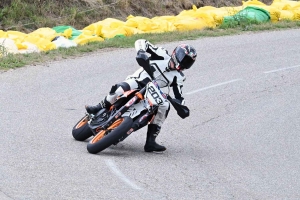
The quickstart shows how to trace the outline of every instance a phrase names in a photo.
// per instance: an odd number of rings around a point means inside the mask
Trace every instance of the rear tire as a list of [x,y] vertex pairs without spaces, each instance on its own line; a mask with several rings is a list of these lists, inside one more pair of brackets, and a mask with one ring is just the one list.
[[[125,118],[120,118],[117,120],[109,127],[105,130],[100,131],[92,140],[90,140],[87,146],[87,149],[89,153],[94,154],[98,153],[102,151],[118,141],[129,131],[132,126],[133,121],[132,118],[128,117],[123,117]],[[108,131],[110,131],[106,135],[104,134]]]
[[72,134],[75,140],[82,141],[86,140],[87,139],[93,135],[93,134],[90,128],[89,129],[88,118],[89,117],[85,116],[80,120],[79,120],[73,128],[72,130]]

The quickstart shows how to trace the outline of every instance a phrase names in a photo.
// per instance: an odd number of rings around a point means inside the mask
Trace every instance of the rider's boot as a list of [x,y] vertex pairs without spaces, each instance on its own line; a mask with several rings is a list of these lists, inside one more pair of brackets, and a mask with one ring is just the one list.
[[115,102],[117,98],[117,94],[115,93],[116,89],[117,91],[118,85],[113,85],[108,95],[98,104],[94,106],[85,105],[86,111],[90,114],[95,114],[103,108],[105,108],[109,109],[114,102]]
[[155,124],[149,124],[148,126],[147,137],[146,142],[144,148],[145,152],[161,152],[166,150],[166,147],[165,147],[161,145],[157,144],[155,140],[158,135],[160,131],[161,127]]
[[111,104],[110,102],[106,100],[106,96],[100,103],[94,106],[87,105],[85,106],[86,110],[89,114],[95,114],[103,108],[108,108],[106,109],[110,108]]

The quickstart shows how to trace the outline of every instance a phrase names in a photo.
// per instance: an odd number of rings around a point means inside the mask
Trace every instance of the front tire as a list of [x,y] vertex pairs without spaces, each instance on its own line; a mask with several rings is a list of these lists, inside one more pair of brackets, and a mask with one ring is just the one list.
[[129,131],[132,126],[133,121],[132,118],[128,117],[123,117],[125,118],[120,118],[117,120],[109,127],[105,130],[101,130],[92,140],[90,140],[87,146],[87,149],[89,153],[95,154],[100,152],[107,148],[113,144],[119,141],[119,139],[123,137]]
[[93,134],[90,128],[89,127],[88,120],[88,116],[86,116],[79,120],[73,128],[72,130],[72,134],[75,140],[82,141],[86,140],[87,139],[93,135]]

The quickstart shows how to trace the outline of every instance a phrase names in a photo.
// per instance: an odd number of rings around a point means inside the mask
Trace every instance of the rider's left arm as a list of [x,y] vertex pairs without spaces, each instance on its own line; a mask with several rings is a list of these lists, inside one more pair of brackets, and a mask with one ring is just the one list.
[[175,98],[177,101],[178,102],[182,105],[186,104],[185,103],[184,96],[183,98],[182,91],[183,85],[183,81],[178,80],[176,76],[175,76],[171,85],[173,89],[173,91]]

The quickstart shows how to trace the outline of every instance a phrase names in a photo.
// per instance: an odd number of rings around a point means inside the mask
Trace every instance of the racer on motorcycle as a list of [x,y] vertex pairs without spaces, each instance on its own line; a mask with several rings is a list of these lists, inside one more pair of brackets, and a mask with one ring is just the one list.
[[[192,46],[185,44],[178,45],[174,50],[170,56],[167,50],[162,47],[157,47],[144,39],[140,39],[135,42],[135,48],[137,52],[137,58],[138,63],[143,62],[149,62],[155,71],[152,73],[156,79],[158,84],[161,88],[169,86],[173,88],[174,95],[177,101],[184,105],[184,100],[182,93],[183,82],[185,81],[185,77],[182,71],[191,67],[195,62],[197,55],[196,50]],[[118,96],[129,90],[143,88],[151,79],[150,75],[141,67],[133,74],[128,76],[125,81],[118,84],[113,85],[109,93],[98,105],[94,106],[86,105],[86,111],[91,114],[94,114],[103,108],[109,108],[116,100]],[[161,127],[167,116],[170,109],[169,101],[165,99],[164,103],[158,108],[157,112],[148,127],[146,142],[144,148],[145,152],[159,152],[167,150],[164,146],[157,144],[155,140],[160,132]],[[149,53],[150,57],[146,54]]]

